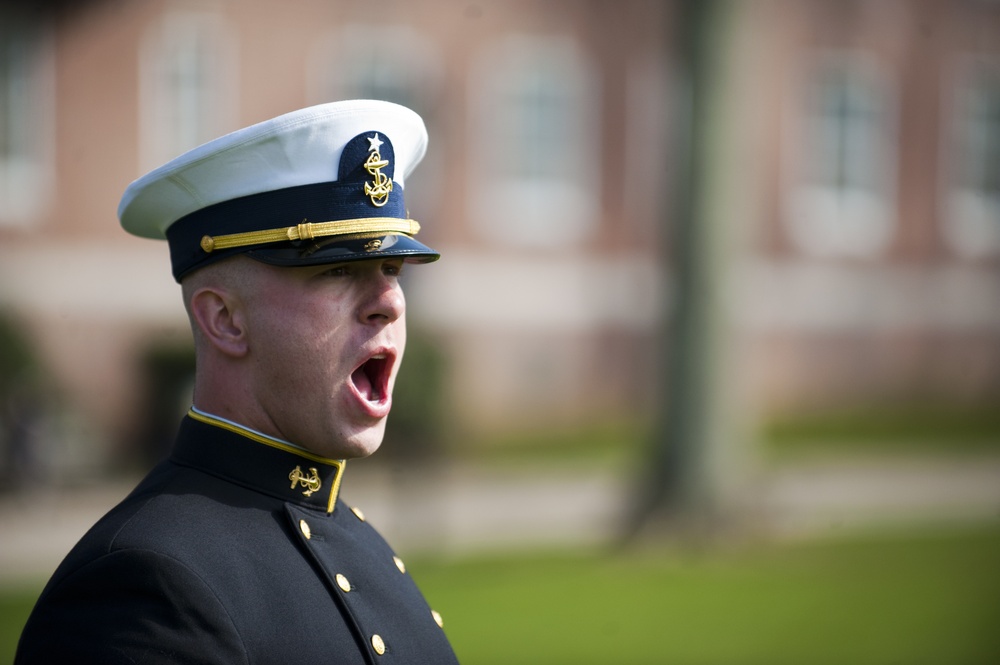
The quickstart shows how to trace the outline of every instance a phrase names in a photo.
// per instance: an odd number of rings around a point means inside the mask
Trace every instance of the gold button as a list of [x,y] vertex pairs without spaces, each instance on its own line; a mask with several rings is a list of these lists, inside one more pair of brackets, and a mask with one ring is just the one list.
[[406,568],[404,563],[398,556],[394,556],[393,559],[396,566],[400,572],[405,574]]
[[373,648],[378,655],[383,655],[386,649],[385,644],[383,640],[378,634],[374,634],[371,639],[371,643]]
[[339,587],[345,592],[351,592],[352,587],[348,579],[342,574],[338,573],[336,576],[336,581]]
[[443,618],[440,613],[434,610],[431,610],[432,617],[437,625],[441,628],[443,628]]
[[308,524],[304,519],[300,519],[299,526],[302,533],[306,539],[311,539],[311,530]]
[[364,522],[365,518],[364,514],[361,510],[361,509],[356,507],[352,507],[351,509],[352,511],[360,521]]

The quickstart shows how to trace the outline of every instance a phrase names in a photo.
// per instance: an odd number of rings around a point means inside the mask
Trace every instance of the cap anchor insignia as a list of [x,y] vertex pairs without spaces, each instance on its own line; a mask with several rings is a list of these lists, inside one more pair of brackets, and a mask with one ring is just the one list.
[[382,159],[379,149],[383,143],[379,138],[378,132],[372,137],[367,137],[370,144],[368,158],[364,164],[364,169],[374,177],[374,183],[365,183],[364,191],[366,195],[370,197],[373,204],[377,207],[382,207],[388,202],[390,193],[393,187],[393,182],[388,176],[382,173],[381,169],[389,166],[389,161]]

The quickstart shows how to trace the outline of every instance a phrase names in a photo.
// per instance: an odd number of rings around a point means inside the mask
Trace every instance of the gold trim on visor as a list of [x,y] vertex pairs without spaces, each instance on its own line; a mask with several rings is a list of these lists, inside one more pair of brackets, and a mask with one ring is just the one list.
[[214,236],[204,235],[199,245],[207,254],[214,251],[259,244],[304,240],[332,236],[366,234],[397,234],[416,235],[420,229],[420,224],[416,220],[382,217],[310,223],[306,222],[293,226],[264,230]]

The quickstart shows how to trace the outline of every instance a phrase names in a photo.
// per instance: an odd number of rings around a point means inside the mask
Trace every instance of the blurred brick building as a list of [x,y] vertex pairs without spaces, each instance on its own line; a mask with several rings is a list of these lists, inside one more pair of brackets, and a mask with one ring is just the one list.
[[[676,4],[652,0],[432,0],[356,3],[339,0],[94,0],[0,5],[0,305],[25,326],[56,386],[99,442],[134,439],[148,417],[150,387],[168,380],[183,401],[183,385],[157,362],[185,344],[189,334],[164,244],[129,237],[119,229],[114,210],[127,183],[176,154],[218,135],[302,106],[341,98],[378,97],[407,104],[423,114],[432,137],[429,155],[412,180],[409,204],[427,242],[445,252],[441,263],[409,272],[411,327],[430,332],[447,356],[446,395],[450,420],[459,431],[589,422],[646,415],[654,406],[660,327],[671,311],[670,230],[677,136],[669,130],[685,97],[674,59]],[[1000,395],[1000,3],[981,1],[756,0],[734,3],[730,36],[743,101],[724,112],[749,154],[744,195],[732,221],[743,243],[732,319],[744,334],[747,378],[767,413],[874,402],[986,402]]]

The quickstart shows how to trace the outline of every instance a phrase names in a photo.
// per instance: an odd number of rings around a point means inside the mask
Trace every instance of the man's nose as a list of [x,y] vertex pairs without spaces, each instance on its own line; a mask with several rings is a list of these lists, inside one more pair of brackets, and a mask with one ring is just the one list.
[[405,298],[401,287],[396,279],[379,273],[372,276],[369,282],[365,301],[361,309],[360,315],[363,322],[376,322],[389,323],[402,317],[405,311]]

